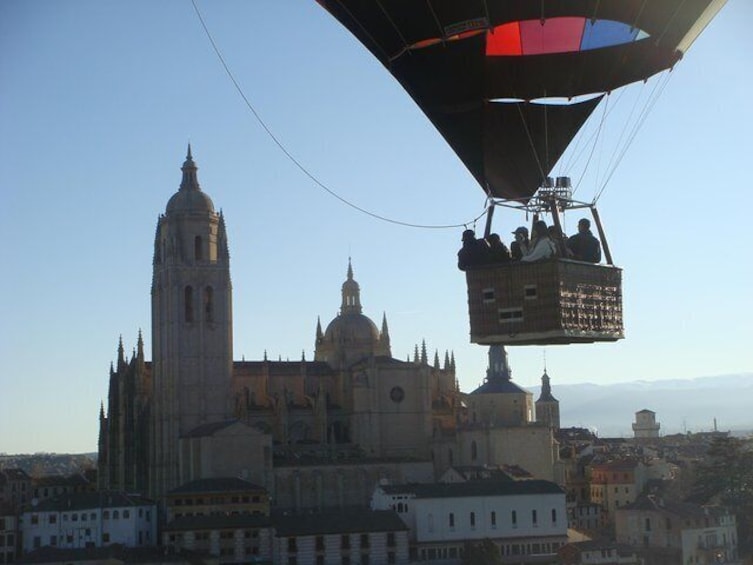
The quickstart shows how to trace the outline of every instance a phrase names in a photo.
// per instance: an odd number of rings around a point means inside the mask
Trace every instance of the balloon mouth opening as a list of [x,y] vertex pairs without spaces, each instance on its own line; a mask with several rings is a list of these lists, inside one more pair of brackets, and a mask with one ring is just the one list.
[[515,104],[526,103],[544,106],[566,106],[578,104],[599,98],[605,94],[597,91],[597,93],[592,93],[570,97],[552,96],[554,97],[544,97],[527,100],[520,98],[498,98],[490,99],[489,102],[499,104]]

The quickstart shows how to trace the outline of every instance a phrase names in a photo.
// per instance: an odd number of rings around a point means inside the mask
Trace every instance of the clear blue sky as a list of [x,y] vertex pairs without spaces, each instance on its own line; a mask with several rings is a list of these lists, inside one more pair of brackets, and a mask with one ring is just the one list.
[[[378,322],[386,311],[395,357],[405,359],[424,338],[430,353],[454,350],[461,389],[468,391],[480,384],[486,370],[486,349],[469,343],[464,276],[455,268],[461,230],[419,230],[380,222],[351,209],[321,190],[283,155],[251,115],[221,67],[188,0],[6,0],[0,3],[0,229],[3,275],[0,279],[0,452],[96,451],[99,404],[107,395],[108,371],[121,334],[130,353],[142,328],[150,355],[150,294],[152,247],[157,218],[178,186],[187,142],[191,141],[202,187],[224,212],[229,232],[234,290],[234,359],[260,359],[266,349],[271,358],[312,359],[317,315],[325,325],[336,315],[349,255],[361,288],[365,313]],[[753,371],[753,319],[750,182],[753,74],[753,2],[730,0],[677,67],[598,203],[616,263],[624,268],[626,340],[611,345],[508,348],[515,381],[524,386],[538,385],[544,358],[553,384],[686,378]],[[313,175],[356,205],[400,221],[425,224],[461,224],[481,213],[483,193],[445,143],[391,76],[314,0],[199,1],[205,20],[242,88],[273,132]],[[494,228],[505,236],[526,219],[498,212]],[[599,148],[592,161],[595,177],[604,176],[611,153]],[[589,201],[600,185],[586,180],[577,195]],[[625,120],[609,117],[608,133],[618,135]]]

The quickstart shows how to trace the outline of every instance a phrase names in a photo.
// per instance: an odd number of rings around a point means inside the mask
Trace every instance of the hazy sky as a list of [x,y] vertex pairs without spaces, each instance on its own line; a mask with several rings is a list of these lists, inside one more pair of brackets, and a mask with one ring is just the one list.
[[[109,369],[121,334],[129,355],[142,328],[150,357],[150,295],[152,248],[157,218],[179,185],[187,141],[191,141],[202,188],[224,212],[229,236],[234,294],[234,358],[312,359],[317,316],[325,326],[337,313],[350,255],[365,311],[378,324],[386,311],[394,356],[405,360],[424,339],[430,354],[454,351],[461,388],[469,392],[484,379],[488,350],[469,343],[465,281],[455,262],[462,229],[414,229],[383,222],[358,212],[323,191],[285,156],[253,117],[217,59],[189,0],[4,0],[0,5],[0,223],[3,275],[0,279],[0,452],[96,451],[99,404],[106,399]],[[753,70],[753,2],[730,0],[676,68],[598,203],[616,264],[624,268],[625,340],[614,344],[508,348],[514,380],[524,386],[538,385],[545,363],[555,391],[558,383],[654,380],[752,371],[753,267],[749,225]],[[436,225],[465,223],[483,212],[484,193],[405,92],[366,50],[313,0],[197,0],[204,18],[238,83],[270,129],[309,173],[347,200],[374,213],[404,222]],[[615,145],[633,108],[630,96],[647,100],[657,80],[611,95],[609,119],[576,197],[591,200],[609,171]],[[505,237],[526,218],[499,210],[493,227]],[[580,151],[555,171],[579,179],[585,159]],[[578,216],[567,217],[567,231],[573,232]]]

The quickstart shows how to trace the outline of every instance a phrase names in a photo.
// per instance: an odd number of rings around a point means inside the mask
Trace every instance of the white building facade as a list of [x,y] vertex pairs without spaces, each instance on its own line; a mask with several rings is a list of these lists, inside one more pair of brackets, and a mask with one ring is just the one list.
[[555,483],[541,480],[482,480],[463,483],[392,485],[379,485],[372,496],[372,508],[382,510],[394,509],[409,528],[416,559],[428,561],[461,559],[465,543],[491,539],[497,547],[504,561],[513,560],[518,563],[530,561],[546,562],[547,558],[556,561],[556,551],[567,542],[567,521],[565,492]]
[[157,545],[157,510],[154,502],[140,496],[104,492],[71,494],[45,501],[27,508],[22,515],[20,528],[24,553],[43,547],[72,548],[102,547],[114,544],[121,544],[126,547],[137,547]]

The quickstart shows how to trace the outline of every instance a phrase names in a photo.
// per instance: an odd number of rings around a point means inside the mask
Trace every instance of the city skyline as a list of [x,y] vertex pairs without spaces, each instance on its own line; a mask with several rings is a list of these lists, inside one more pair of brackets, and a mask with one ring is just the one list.
[[[189,2],[64,4],[9,1],[0,6],[0,123],[0,172],[7,201],[1,221],[7,272],[2,282],[0,451],[92,451],[96,448],[97,416],[121,334],[129,355],[141,329],[150,359],[150,283],[154,231],[157,218],[178,186],[187,142],[191,141],[202,188],[226,214],[234,288],[234,359],[312,359],[317,317],[326,325],[336,314],[349,257],[361,287],[364,312],[378,323],[386,312],[395,358],[407,358],[424,339],[430,355],[454,352],[462,391],[472,391],[485,377],[487,349],[468,343],[465,282],[455,263],[462,229],[412,229],[375,220],[341,204],[299,171],[259,127],[219,64]],[[747,292],[753,278],[745,241],[744,170],[753,112],[746,102],[753,80],[744,23],[753,21],[753,6],[731,0],[676,68],[598,204],[616,263],[624,268],[626,339],[611,345],[507,348],[515,382],[524,386],[537,385],[545,364],[556,388],[558,383],[652,380],[750,372],[751,304]],[[483,212],[484,194],[403,90],[337,22],[314,2],[266,5],[196,3],[234,75],[270,129],[309,172],[348,201],[380,215],[412,224],[463,224]],[[505,237],[526,218],[497,213],[493,228]],[[593,197],[599,182],[583,183],[583,197]]]

